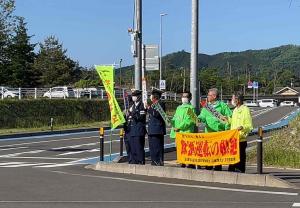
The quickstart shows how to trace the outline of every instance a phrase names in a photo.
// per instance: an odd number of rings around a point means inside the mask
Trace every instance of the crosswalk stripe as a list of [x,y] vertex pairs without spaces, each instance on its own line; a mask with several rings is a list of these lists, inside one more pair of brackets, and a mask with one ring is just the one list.
[[34,166],[37,168],[47,168],[58,167],[62,167],[76,165],[78,164],[74,163],[62,163],[60,164],[54,164],[48,165]]
[[294,203],[292,207],[300,207],[300,203]]
[[78,154],[88,152],[96,152],[101,150],[99,148],[95,148],[95,149],[88,150],[84,150],[80,151],[70,152],[59,154],[56,156],[60,156],[69,155]]
[[18,164],[12,165],[0,166],[1,169],[1,167],[4,168],[8,168],[19,167],[34,166],[43,165],[47,165],[48,164],[49,166],[49,163],[25,163],[23,164]]
[[23,152],[15,153],[4,155],[0,155],[0,157],[3,157],[1,158],[6,157],[12,157],[24,154],[31,154],[43,152],[46,150],[35,150],[33,151]]
[[0,163],[0,166],[4,165],[8,165],[19,164],[23,162],[3,162],[5,163]]
[[24,149],[29,147],[14,147],[14,148],[0,149],[0,151],[5,151],[19,149]]

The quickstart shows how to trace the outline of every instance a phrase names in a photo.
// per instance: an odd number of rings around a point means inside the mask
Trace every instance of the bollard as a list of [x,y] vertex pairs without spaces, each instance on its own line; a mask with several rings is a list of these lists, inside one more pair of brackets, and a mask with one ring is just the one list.
[[258,132],[259,138],[257,140],[257,172],[258,174],[262,174],[263,172],[263,131],[262,127],[259,127]]
[[123,150],[124,136],[124,130],[122,127],[120,130],[120,156],[123,156]]
[[100,127],[99,132],[100,146],[100,161],[104,161],[104,128],[102,127]]
[[50,126],[52,132],[53,130],[53,118],[50,118]]

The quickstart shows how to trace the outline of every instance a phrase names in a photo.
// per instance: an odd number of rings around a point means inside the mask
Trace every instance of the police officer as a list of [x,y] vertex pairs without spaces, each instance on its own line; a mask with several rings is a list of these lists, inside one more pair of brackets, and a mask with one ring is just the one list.
[[144,148],[145,144],[146,124],[146,111],[143,103],[142,102],[142,91],[138,90],[133,90],[132,94],[132,98],[133,104],[129,109],[129,113],[128,117],[130,126],[130,149],[131,153],[130,160],[130,164],[145,164],[145,153]]
[[151,93],[150,100],[151,100],[151,104],[148,108],[149,121],[148,124],[148,135],[149,145],[151,160],[151,165],[158,166],[163,166],[164,164],[164,136],[166,133],[166,125],[161,115],[154,107],[154,105],[160,105],[163,110],[165,111],[165,104],[160,100],[162,92],[162,91],[159,90],[154,88]]
[[124,125],[124,141],[127,154],[128,162],[131,163],[131,156],[130,139],[130,130],[131,120],[133,119],[129,119],[129,108],[132,107],[133,103],[131,95],[127,97],[128,101],[128,105],[125,112],[125,119],[126,121]]

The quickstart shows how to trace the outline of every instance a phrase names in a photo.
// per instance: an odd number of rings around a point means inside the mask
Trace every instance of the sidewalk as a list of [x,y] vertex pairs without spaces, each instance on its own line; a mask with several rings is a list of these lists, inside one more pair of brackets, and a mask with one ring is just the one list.
[[247,166],[246,174],[238,173],[228,172],[226,166],[224,166],[223,171],[210,171],[202,169],[181,168],[179,164],[177,164],[175,160],[176,156],[175,152],[170,152],[165,154],[165,166],[151,166],[149,158],[148,157],[146,161],[146,165],[133,165],[125,163],[109,163],[101,162],[94,165],[90,165],[86,166],[87,169],[91,169],[99,171],[113,172],[118,173],[131,174],[160,177],[167,178],[171,178],[189,180],[207,182],[220,183],[233,184],[257,186],[271,187],[286,188],[293,188],[300,189],[300,170],[293,170],[270,168],[264,168],[264,174],[260,175],[256,174],[256,166]]

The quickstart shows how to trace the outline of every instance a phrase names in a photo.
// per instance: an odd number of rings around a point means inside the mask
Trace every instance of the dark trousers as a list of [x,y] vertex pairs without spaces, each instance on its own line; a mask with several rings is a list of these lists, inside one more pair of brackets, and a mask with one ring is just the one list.
[[131,160],[130,164],[145,164],[145,153],[144,149],[145,143],[145,137],[143,136],[131,136],[130,139],[130,146],[131,154],[130,158]]
[[154,165],[157,165],[162,166],[164,163],[164,135],[148,135],[149,145],[151,159],[152,163],[150,164]]
[[128,161],[130,164],[131,160],[131,155],[130,140],[130,136],[127,134],[125,134],[124,139],[125,146],[127,154]]
[[232,165],[229,165],[228,171],[235,172],[235,171],[238,172],[245,173],[246,167],[246,153],[247,141],[243,141],[245,142],[241,142],[239,143],[240,153],[240,162],[237,163]]

